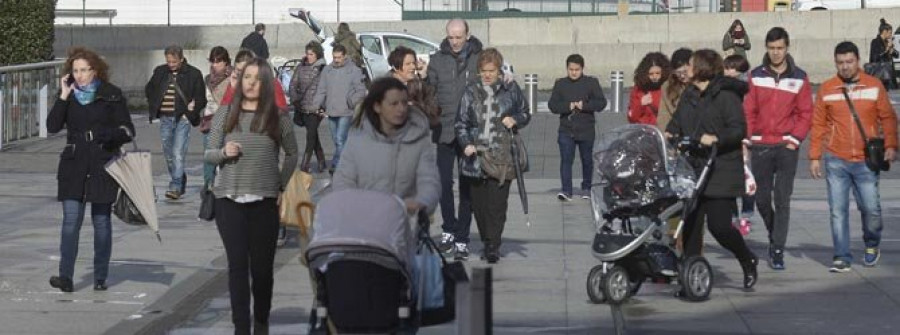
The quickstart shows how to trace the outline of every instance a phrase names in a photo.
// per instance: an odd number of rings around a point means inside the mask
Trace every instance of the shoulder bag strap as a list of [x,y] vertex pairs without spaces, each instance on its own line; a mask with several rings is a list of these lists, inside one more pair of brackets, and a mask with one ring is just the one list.
[[849,109],[862,136],[864,141],[868,141],[868,138],[863,127],[857,112],[849,96],[847,87],[842,87],[842,92],[846,102],[847,102]]
[[187,99],[185,94],[184,93],[180,88],[175,76],[170,73],[170,81],[173,85],[175,89],[177,95],[182,99],[185,104],[186,105],[190,103],[190,100]]

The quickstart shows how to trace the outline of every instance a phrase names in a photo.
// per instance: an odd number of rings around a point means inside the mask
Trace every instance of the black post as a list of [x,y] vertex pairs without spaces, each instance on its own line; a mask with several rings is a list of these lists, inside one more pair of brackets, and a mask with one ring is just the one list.
[[83,27],[87,26],[86,25],[86,0],[83,0],[83,13],[82,11],[83,17]]
[[253,25],[255,25],[255,0],[252,0],[252,8],[251,13],[252,11],[252,16],[251,20]]
[[485,268],[484,277],[484,298],[485,302],[484,311],[485,312],[484,319],[485,320],[484,325],[485,329],[483,334],[488,335],[492,335],[492,267]]
[[171,0],[167,0],[167,26],[171,26]]

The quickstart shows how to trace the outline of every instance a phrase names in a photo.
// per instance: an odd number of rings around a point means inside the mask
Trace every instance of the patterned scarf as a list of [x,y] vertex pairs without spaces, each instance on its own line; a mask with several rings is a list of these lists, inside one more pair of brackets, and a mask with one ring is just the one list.
[[209,74],[207,77],[207,81],[206,83],[208,88],[212,90],[225,80],[229,78],[234,68],[230,65],[225,68],[223,72],[219,73],[215,72],[211,65],[210,68]]
[[94,101],[98,87],[99,87],[100,81],[99,79],[95,78],[92,82],[85,86],[80,86],[76,84],[74,92],[76,98],[79,103],[84,106]]

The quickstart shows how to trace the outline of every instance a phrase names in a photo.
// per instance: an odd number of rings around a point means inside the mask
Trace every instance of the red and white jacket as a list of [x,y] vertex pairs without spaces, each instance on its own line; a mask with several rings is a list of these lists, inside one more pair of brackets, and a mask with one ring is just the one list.
[[744,98],[743,103],[747,126],[747,138],[743,142],[748,145],[757,144],[766,144],[770,145],[786,143],[790,142],[798,146],[806,137],[810,129],[813,106],[811,86],[806,73],[795,65],[792,58],[787,55],[788,70],[779,75],[770,69],[767,56],[762,65],[752,70],[749,77],[749,92]]

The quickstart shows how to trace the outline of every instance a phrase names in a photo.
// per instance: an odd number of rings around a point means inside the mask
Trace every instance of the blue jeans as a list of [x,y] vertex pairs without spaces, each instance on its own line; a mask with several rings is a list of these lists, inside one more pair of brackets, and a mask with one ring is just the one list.
[[[208,162],[204,162],[204,188],[208,188],[209,186],[213,184],[216,172],[216,165]],[[203,144],[204,150],[209,149],[209,133],[207,133],[202,135],[203,139]]]
[[347,139],[352,116],[334,117],[328,116],[329,126],[335,146],[335,151],[332,162],[332,168],[336,169],[339,162],[340,155]]
[[[74,275],[74,267],[78,252],[79,240],[86,204],[77,200],[62,200],[64,218],[61,233],[59,276],[72,279]],[[107,278],[112,245],[111,233],[111,203],[91,203],[91,217],[94,230],[94,257],[93,262],[94,280],[106,280]]]
[[572,171],[575,155],[576,145],[579,151],[582,169],[582,178],[581,189],[584,191],[590,191],[592,180],[593,160],[592,162],[593,140],[586,140],[578,141],[570,134],[559,132],[558,137],[558,141],[561,158],[560,159],[560,175],[562,186],[562,192],[571,197],[573,193],[572,178]]
[[442,232],[454,234],[454,241],[460,243],[469,243],[470,230],[472,219],[472,206],[470,186],[473,179],[459,175],[458,177],[459,187],[459,208],[455,209],[454,201],[453,182],[453,172],[461,153],[456,141],[449,143],[437,143],[437,165],[441,186],[440,208],[443,222],[442,227]]
[[176,123],[173,116],[160,116],[160,134],[163,150],[171,180],[168,187],[168,191],[183,192],[185,181],[184,177],[185,173],[185,158],[187,150],[191,125],[187,119],[183,118]]
[[878,247],[881,239],[882,223],[879,189],[878,190],[879,177],[878,173],[871,171],[864,162],[849,162],[826,153],[824,160],[826,175],[835,258],[851,262],[849,224],[848,220],[849,192],[852,189],[858,207],[861,213],[862,220],[863,238],[866,247]]

